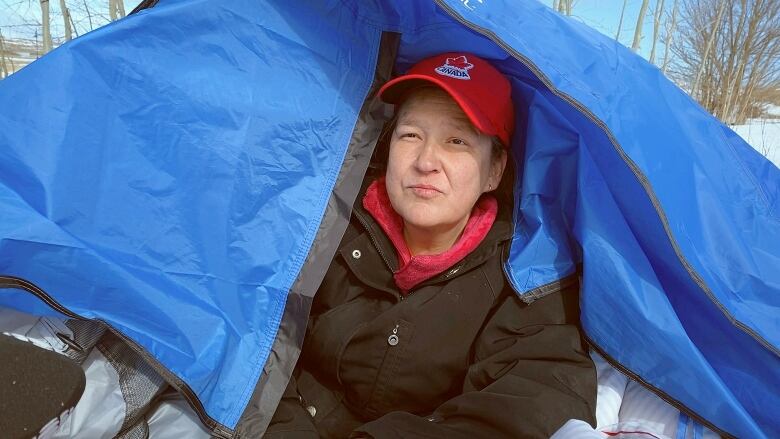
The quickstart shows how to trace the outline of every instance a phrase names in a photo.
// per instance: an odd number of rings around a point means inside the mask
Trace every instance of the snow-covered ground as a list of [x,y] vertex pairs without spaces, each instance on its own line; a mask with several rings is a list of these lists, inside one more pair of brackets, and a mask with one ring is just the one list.
[[737,125],[730,127],[759,152],[780,168],[780,119],[772,118],[766,119],[754,119],[743,125]]
[[[4,51],[0,52],[0,63],[5,63],[5,69],[10,74],[19,70],[41,56],[40,50],[35,41],[22,39],[4,39]],[[0,66],[0,80],[2,77],[2,66]]]

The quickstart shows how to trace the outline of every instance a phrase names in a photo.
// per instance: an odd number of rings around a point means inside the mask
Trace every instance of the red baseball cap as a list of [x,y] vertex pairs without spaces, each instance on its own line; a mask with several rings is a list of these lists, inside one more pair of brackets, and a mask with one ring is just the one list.
[[423,60],[411,67],[407,73],[389,81],[380,88],[378,95],[385,103],[398,104],[406,92],[424,82],[432,83],[442,88],[456,101],[475,127],[485,134],[498,137],[505,146],[509,145],[514,126],[514,117],[513,102],[511,98],[511,86],[506,77],[486,61],[471,53],[444,53]]

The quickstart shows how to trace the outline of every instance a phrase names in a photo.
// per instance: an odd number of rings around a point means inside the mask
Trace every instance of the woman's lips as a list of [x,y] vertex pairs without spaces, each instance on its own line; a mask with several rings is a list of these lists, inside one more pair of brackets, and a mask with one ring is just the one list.
[[438,188],[432,185],[419,184],[417,185],[412,185],[409,187],[413,193],[417,196],[421,198],[428,199],[435,197],[443,193]]

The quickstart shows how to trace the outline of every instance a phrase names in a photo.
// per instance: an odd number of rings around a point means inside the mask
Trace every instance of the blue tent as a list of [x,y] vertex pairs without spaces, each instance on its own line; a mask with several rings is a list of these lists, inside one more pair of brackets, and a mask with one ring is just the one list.
[[430,54],[454,50],[476,53],[492,61],[511,79],[518,113],[514,149],[517,166],[515,234],[505,272],[519,295],[529,302],[580,276],[582,319],[587,341],[616,367],[719,433],[743,437],[778,437],[780,397],[780,172],[652,67],[610,38],[556,14],[538,1],[485,0],[387,1],[336,0],[277,2],[253,0],[163,0],[143,3],[149,7],[64,45],[0,83],[0,305],[36,314],[98,320],[132,346],[184,396],[217,437],[258,436],[268,424],[298,355],[312,298],[339,242],[374,145],[371,138],[381,120],[372,94],[393,65],[398,72]]

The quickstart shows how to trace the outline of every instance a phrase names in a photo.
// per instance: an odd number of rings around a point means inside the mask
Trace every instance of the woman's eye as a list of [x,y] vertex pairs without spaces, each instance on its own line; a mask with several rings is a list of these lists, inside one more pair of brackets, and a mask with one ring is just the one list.
[[402,138],[418,138],[419,136],[415,133],[403,133],[399,136]]
[[468,143],[464,140],[460,138],[454,138],[449,141],[457,145],[467,145]]

